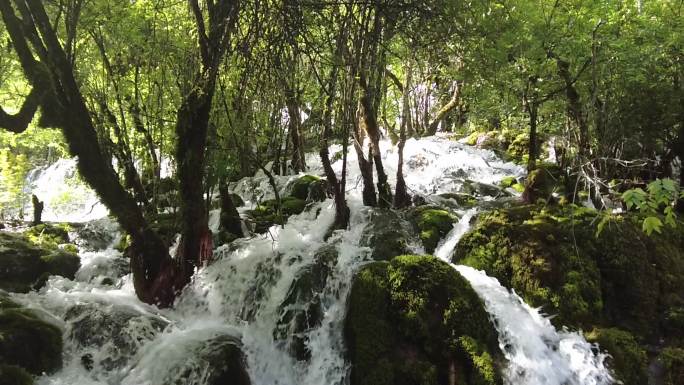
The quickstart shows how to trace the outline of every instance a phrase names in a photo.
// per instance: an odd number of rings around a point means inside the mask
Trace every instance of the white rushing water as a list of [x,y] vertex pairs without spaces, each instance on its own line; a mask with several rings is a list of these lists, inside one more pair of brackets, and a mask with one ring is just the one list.
[[[348,295],[354,272],[369,260],[369,249],[359,245],[371,211],[361,205],[361,183],[355,156],[349,156],[347,195],[352,215],[350,230],[337,232],[325,240],[327,230],[334,220],[334,207],[331,200],[315,204],[300,215],[291,216],[285,227],[272,227],[267,234],[245,238],[217,248],[214,263],[198,272],[172,309],[161,310],[137,301],[122,253],[110,249],[82,253],[82,266],[74,281],[54,276],[40,292],[13,295],[16,300],[39,312],[64,330],[65,366],[57,374],[40,378],[38,384],[64,385],[109,384],[144,385],[168,384],[181,377],[183,384],[205,384],[208,375],[206,358],[221,341],[234,340],[241,341],[252,383],[256,385],[321,385],[346,384],[349,366],[344,357],[342,329]],[[602,365],[602,356],[596,357],[579,334],[556,331],[547,319],[483,273],[459,265],[458,270],[467,278],[482,298],[500,334],[500,343],[510,364],[505,375],[509,384],[588,385],[609,383],[610,379]],[[439,137],[407,141],[405,149],[405,178],[412,194],[431,195],[458,191],[467,179],[483,183],[494,183],[507,175],[522,176],[524,171],[518,166],[500,161],[492,152],[473,148]],[[237,182],[233,188],[250,206],[273,195],[265,175],[258,174]],[[448,261],[459,239],[467,230],[475,210],[459,213],[463,216],[436,251],[437,256]],[[384,164],[393,184],[398,154],[386,140],[382,144]],[[307,160],[311,173],[321,174],[316,156],[310,155]],[[295,176],[276,177],[282,193]],[[332,165],[339,175],[342,165],[338,160]],[[57,171],[43,173],[43,177],[57,175]],[[309,285],[298,286],[306,278]],[[331,153],[341,150],[333,146]]]
[[614,382],[610,373],[604,365],[605,355],[595,353],[592,349],[592,345],[586,341],[580,333],[556,330],[548,318],[542,315],[539,310],[531,307],[516,293],[502,286],[496,278],[487,276],[484,272],[465,265],[455,265],[451,263],[451,257],[458,242],[467,230],[474,211],[470,211],[457,223],[435,252],[436,256],[453,266],[471,285],[484,302],[486,309],[498,332],[499,346],[509,362],[504,374],[505,383],[512,385],[608,385]]
[[[27,195],[34,194],[44,203],[44,209],[42,217],[43,221],[78,222],[85,222],[101,218],[108,215],[108,210],[99,200],[95,192],[86,185],[78,176],[76,159],[60,159],[56,162],[46,167],[42,167],[32,170],[27,177]],[[26,210],[32,212],[30,201],[26,205]]]

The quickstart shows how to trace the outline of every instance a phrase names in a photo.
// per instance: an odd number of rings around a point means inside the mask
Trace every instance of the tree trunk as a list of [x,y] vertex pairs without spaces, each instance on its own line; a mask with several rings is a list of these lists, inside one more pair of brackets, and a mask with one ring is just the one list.
[[321,135],[319,154],[327,180],[333,192],[336,213],[335,218],[334,229],[345,229],[349,226],[350,210],[347,204],[345,196],[344,183],[338,179],[331,165],[329,154],[329,141],[332,131],[333,102],[336,96],[339,67],[338,64],[341,58],[344,45],[344,38],[346,35],[346,31],[343,27],[339,32],[337,39],[333,65],[331,69],[327,90],[323,115],[323,131]]
[[380,135],[373,103],[373,95],[371,95],[363,73],[360,77],[360,85],[362,93],[360,98],[361,112],[361,117],[363,121],[363,126],[368,136],[370,143],[371,154],[376,168],[377,176],[378,202],[380,207],[391,207],[392,203],[392,197],[391,188],[389,185],[387,175],[384,170],[379,143]]
[[409,92],[412,81],[412,69],[410,65],[405,66],[406,76],[406,83],[402,88],[402,112],[398,148],[398,161],[396,178],[397,178],[395,189],[394,204],[394,208],[401,208],[408,207],[411,203],[411,198],[407,191],[407,187],[403,175],[403,165],[404,161],[403,156],[403,152],[406,141],[406,135],[407,127],[411,119],[410,115]]
[[291,164],[294,173],[298,173],[306,170],[305,157],[300,129],[301,125],[301,117],[298,99],[296,92],[287,85],[286,86],[285,97],[288,114],[288,129],[292,145],[291,149],[292,153],[292,160]]
[[32,195],[33,215],[33,220],[32,225],[34,226],[38,225],[42,223],[42,213],[44,209],[44,202],[39,200],[37,196],[34,194]]
[[228,232],[238,237],[243,237],[244,235],[242,228],[242,222],[238,211],[228,190],[228,185],[225,176],[221,178],[219,185],[219,191],[221,202],[220,225],[220,229]]
[[538,140],[537,136],[538,110],[538,103],[534,100],[525,100],[525,107],[528,113],[529,117],[529,132],[528,155],[528,161],[527,168],[528,172],[533,170],[536,168],[537,150],[537,144]]
[[432,121],[428,125],[427,130],[425,134],[427,136],[435,135],[437,132],[440,124],[448,115],[451,112],[455,109],[460,106],[460,87],[458,82],[454,82],[454,91],[451,98],[437,113]]

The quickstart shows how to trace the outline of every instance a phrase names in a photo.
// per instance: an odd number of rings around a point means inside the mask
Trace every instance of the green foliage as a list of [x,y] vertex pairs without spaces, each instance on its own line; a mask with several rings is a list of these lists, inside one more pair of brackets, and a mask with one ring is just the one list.
[[684,349],[680,348],[671,348],[671,347],[663,350],[659,356],[659,359],[662,363],[665,369],[665,385],[674,385],[681,384],[684,379]]
[[625,384],[642,384],[647,382],[647,374],[648,358],[645,350],[640,345],[633,335],[626,331],[615,328],[606,328],[604,329],[595,329],[585,336],[588,341],[598,343],[601,349],[610,354],[609,362],[609,366],[616,372],[617,378]]
[[675,183],[672,179],[657,179],[648,184],[646,192],[641,188],[636,188],[625,191],[622,195],[622,199],[626,205],[628,210],[636,210],[645,216],[642,223],[642,227],[643,231],[650,235],[654,232],[661,233],[663,225],[676,226],[676,215],[674,206],[678,198],[684,198],[684,191],[679,192]]

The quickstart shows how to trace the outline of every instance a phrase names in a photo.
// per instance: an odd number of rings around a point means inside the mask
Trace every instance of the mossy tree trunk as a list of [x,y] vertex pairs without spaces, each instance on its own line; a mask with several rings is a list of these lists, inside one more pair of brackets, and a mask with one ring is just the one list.
[[191,0],[190,5],[197,25],[201,66],[195,74],[193,83],[189,92],[184,98],[178,111],[175,130],[177,137],[176,149],[177,173],[180,183],[182,230],[181,242],[177,250],[178,275],[174,284],[176,290],[180,290],[190,280],[195,268],[210,261],[212,254],[212,244],[211,233],[208,228],[208,218],[204,198],[205,155],[209,121],[219,68],[229,44],[229,37],[236,23],[238,10],[238,2],[226,0],[215,3],[211,2],[205,7],[208,15],[208,32],[205,23],[205,18],[197,0]]
[[402,113],[398,146],[398,159],[394,202],[393,207],[400,208],[408,207],[411,203],[411,198],[407,191],[406,183],[403,175],[404,149],[407,137],[407,127],[411,121],[411,114],[409,100],[409,92],[412,81],[412,67],[410,64],[405,66],[406,78],[406,82],[403,86],[398,81],[396,84],[402,93]]
[[425,134],[427,136],[435,135],[439,128],[440,123],[446,119],[449,114],[460,106],[461,102],[461,89],[459,83],[455,80],[453,87],[453,91],[451,99],[438,111],[432,121],[430,121],[427,127]]

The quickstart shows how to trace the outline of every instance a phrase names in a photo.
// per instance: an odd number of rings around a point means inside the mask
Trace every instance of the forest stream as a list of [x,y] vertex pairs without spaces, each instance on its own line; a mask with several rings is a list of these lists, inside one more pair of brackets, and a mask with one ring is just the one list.
[[[54,374],[40,377],[37,384],[208,384],[219,383],[213,370],[232,344],[243,351],[250,382],[255,385],[348,384],[350,363],[346,357],[343,327],[354,274],[371,260],[372,248],[365,240],[373,230],[370,218],[382,212],[362,206],[359,176],[351,160],[348,197],[351,209],[350,230],[337,231],[326,240],[325,235],[335,217],[332,200],[311,204],[300,214],[291,216],[284,226],[273,225],[267,233],[237,240],[216,249],[214,263],[198,271],[171,309],[158,309],[137,300],[122,254],[113,248],[120,236],[110,219],[88,217],[90,233],[110,235],[108,248],[93,250],[86,235],[75,234],[80,246],[81,266],[73,280],[53,275],[42,289],[24,294],[11,294],[11,299],[38,313],[63,331],[64,367]],[[589,385],[614,383],[610,372],[604,365],[605,356],[584,339],[581,333],[555,329],[546,316],[483,272],[464,265],[450,265],[466,278],[482,301],[498,334],[498,344],[506,360],[501,369],[505,384]],[[406,142],[404,176],[413,193],[421,195],[430,203],[447,207],[450,203],[444,194],[462,191],[464,183],[492,184],[506,176],[524,176],[522,167],[502,161],[491,151],[474,148],[442,137],[429,137]],[[460,217],[433,253],[449,264],[454,249],[480,207],[498,205],[494,197],[480,195],[474,208],[460,209],[451,201],[453,214]],[[265,175],[257,175],[234,183],[231,189],[245,201],[242,211],[273,195]],[[392,176],[397,154],[387,140],[382,142],[383,158]],[[55,167],[32,177],[41,189],[41,183],[69,185],[64,180],[55,182]],[[283,176],[276,180],[284,196],[295,177]],[[413,254],[425,254],[423,246],[416,240],[408,245]],[[91,196],[84,192],[81,202],[64,203],[70,205],[92,206]],[[302,319],[318,318],[302,328]],[[332,165],[341,172],[340,161]],[[310,175],[323,172],[312,168]]]

